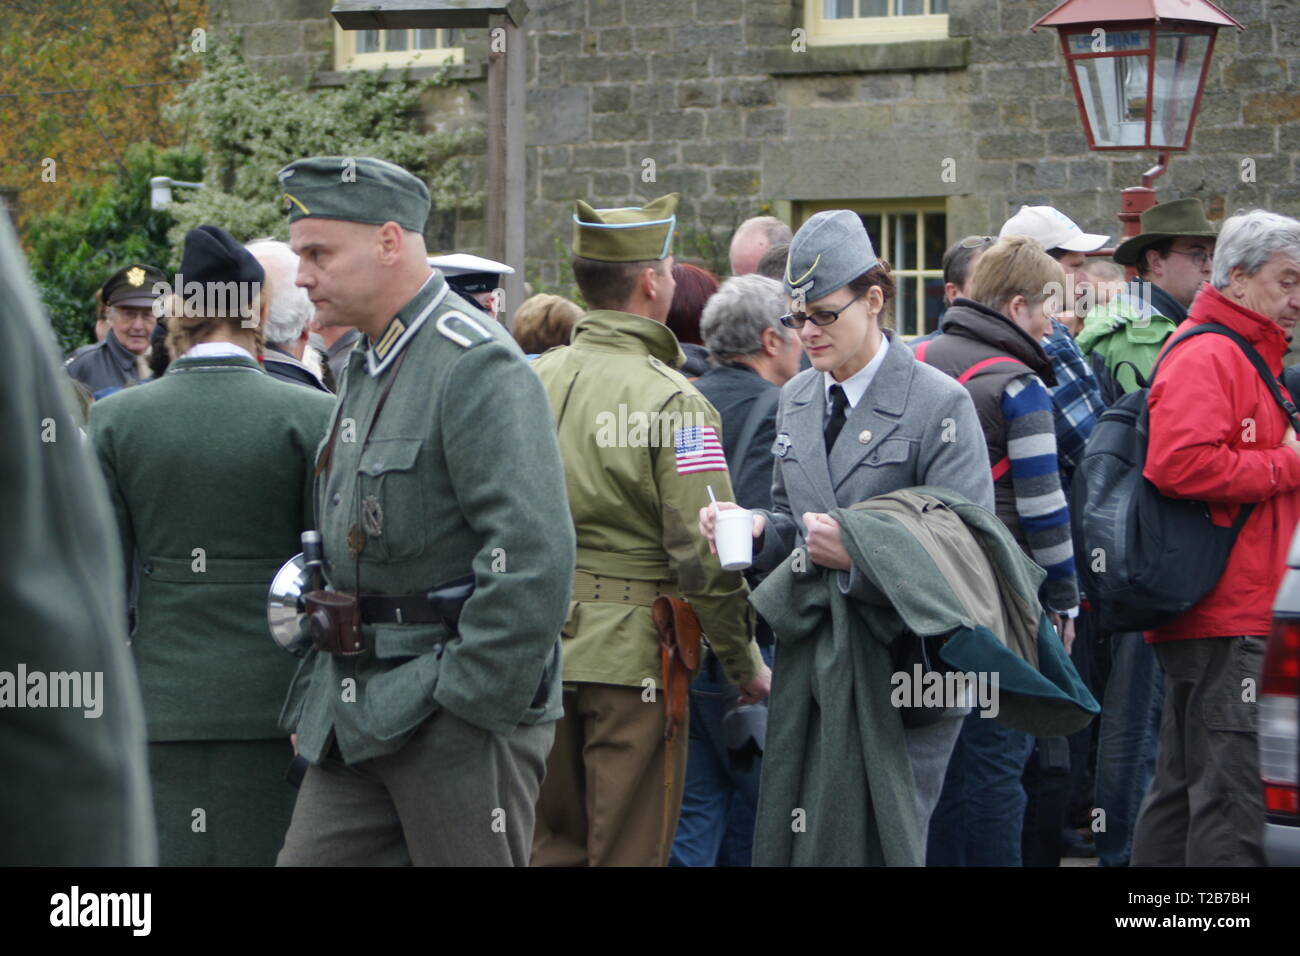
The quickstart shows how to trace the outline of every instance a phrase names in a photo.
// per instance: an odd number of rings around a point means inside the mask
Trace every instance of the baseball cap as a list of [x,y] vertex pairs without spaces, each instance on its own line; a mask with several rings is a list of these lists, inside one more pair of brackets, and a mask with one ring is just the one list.
[[1011,235],[1022,235],[1032,238],[1042,246],[1043,250],[1060,249],[1073,252],[1091,252],[1102,248],[1110,238],[1106,235],[1084,233],[1074,221],[1053,207],[1025,205],[1003,225],[999,233],[999,238]]

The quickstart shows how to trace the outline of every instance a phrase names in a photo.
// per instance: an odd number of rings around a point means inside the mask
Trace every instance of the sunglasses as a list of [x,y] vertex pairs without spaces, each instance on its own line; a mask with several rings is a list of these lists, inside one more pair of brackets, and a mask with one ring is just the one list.
[[965,239],[959,243],[959,247],[965,249],[969,249],[991,244],[997,242],[996,237],[990,236],[973,236]]
[[837,310],[818,310],[811,313],[790,313],[780,317],[780,321],[784,327],[796,330],[802,329],[806,321],[811,321],[815,326],[822,327],[829,325],[837,320],[840,314],[864,295],[864,291]]

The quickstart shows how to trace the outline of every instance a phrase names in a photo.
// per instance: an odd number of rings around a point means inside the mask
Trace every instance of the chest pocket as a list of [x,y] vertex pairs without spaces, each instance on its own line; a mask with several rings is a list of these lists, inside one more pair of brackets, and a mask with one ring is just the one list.
[[912,457],[913,444],[910,440],[903,438],[891,438],[883,441],[862,460],[861,465],[869,467],[879,467],[904,463]]
[[362,560],[380,561],[413,559],[425,552],[427,531],[425,489],[417,465],[423,439],[371,439],[364,450],[358,468],[358,497],[354,505],[357,513],[353,519],[367,537]]

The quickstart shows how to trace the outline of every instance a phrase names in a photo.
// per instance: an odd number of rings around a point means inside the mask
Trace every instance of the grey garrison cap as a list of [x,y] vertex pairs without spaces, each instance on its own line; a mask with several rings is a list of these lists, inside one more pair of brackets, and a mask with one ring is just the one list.
[[788,296],[809,302],[816,301],[834,292],[873,267],[879,262],[866,229],[857,213],[844,209],[821,211],[812,216],[798,231],[791,242],[784,280],[784,288]]

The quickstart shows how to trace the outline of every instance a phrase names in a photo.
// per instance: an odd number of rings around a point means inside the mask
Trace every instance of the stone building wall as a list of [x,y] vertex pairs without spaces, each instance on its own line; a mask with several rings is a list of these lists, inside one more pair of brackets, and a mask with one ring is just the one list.
[[[790,216],[800,202],[830,200],[943,199],[950,238],[993,231],[1022,203],[1053,203],[1075,218],[1085,230],[1118,234],[1118,190],[1137,184],[1153,153],[1089,153],[1054,30],[1030,34],[1027,27],[1054,6],[1049,0],[951,0],[948,40],[792,50],[792,31],[803,26],[803,6],[786,0],[532,0],[528,36],[527,227],[531,277],[548,285],[567,279],[558,243],[567,243],[573,197],[619,206],[678,190],[686,253],[705,257],[709,232],[723,240],[733,223],[762,209]],[[1222,7],[1245,25],[1246,31],[1220,30],[1191,152],[1175,155],[1169,172],[1157,182],[1161,200],[1198,195],[1217,219],[1240,207],[1261,206],[1300,215],[1300,5],[1288,0],[1223,0]],[[330,0],[212,0],[213,20],[227,14],[253,64],[306,84],[338,81],[330,72]],[[429,102],[430,122],[483,122],[485,36],[468,39],[462,88],[440,92]],[[466,219],[458,226],[455,243],[468,251],[482,250],[482,223]],[[1254,161],[1254,182],[1243,181],[1242,160]],[[646,160],[653,160],[654,182],[645,182]],[[943,177],[945,159],[955,176]]]

